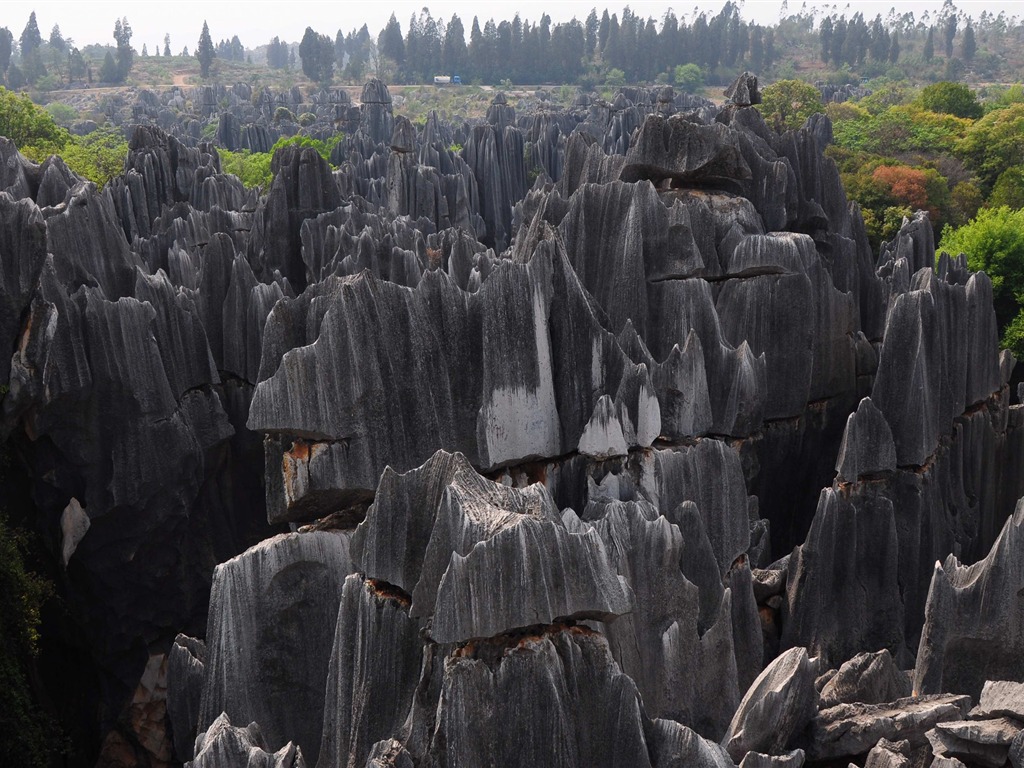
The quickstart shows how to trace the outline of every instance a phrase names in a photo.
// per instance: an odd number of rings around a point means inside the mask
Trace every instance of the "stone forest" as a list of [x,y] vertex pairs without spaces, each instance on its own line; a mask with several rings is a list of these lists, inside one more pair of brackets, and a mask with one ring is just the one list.
[[56,156],[36,164],[0,138],[0,429],[18,469],[4,495],[30,509],[55,564],[62,630],[43,645],[39,685],[94,746],[99,765],[282,768],[471,768],[515,766],[631,768],[1024,766],[1024,391],[1010,385],[1016,360],[1000,346],[990,277],[968,269],[965,254],[938,252],[925,212],[905,219],[896,237],[872,253],[858,205],[849,203],[831,158],[832,124],[822,113],[781,134],[761,119],[757,78],[745,72],[727,91],[724,106],[668,88],[622,87],[611,102],[582,94],[569,109],[515,110],[498,91],[484,119],[456,122],[432,113],[421,126],[395,114],[387,85],[371,79],[355,101],[342,90],[255,92],[247,85],[195,87],[188,98],[217,123],[218,147],[265,149],[275,143],[274,109],[312,115],[323,134],[344,133],[328,161],[312,147],[286,146],[273,156],[273,184],[261,191],[222,171],[217,148],[149,92],[136,101],[124,171],[99,191]]

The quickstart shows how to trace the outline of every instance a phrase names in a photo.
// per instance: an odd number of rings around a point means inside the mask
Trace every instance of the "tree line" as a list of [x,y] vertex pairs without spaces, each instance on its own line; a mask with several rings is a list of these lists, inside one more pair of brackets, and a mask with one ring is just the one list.
[[[707,73],[746,67],[759,70],[770,66],[777,58],[774,30],[742,20],[738,6],[730,0],[717,15],[700,14],[690,23],[679,19],[670,8],[659,22],[626,9],[620,14],[591,10],[586,19],[554,24],[546,13],[533,23],[516,14],[511,20],[473,19],[468,32],[457,13],[447,21],[432,16],[427,8],[411,17],[404,32],[395,14],[375,39],[366,26],[345,35],[339,30],[333,39],[308,27],[298,50],[304,73],[316,82],[329,82],[336,74],[355,81],[369,74],[382,75],[397,83],[429,82],[434,75],[459,75],[464,82],[495,83],[505,79],[520,83],[605,82],[611,72],[628,82],[663,80],[671,82],[677,67],[693,63]],[[267,51],[269,66],[288,67],[291,62],[288,47],[275,37]]]

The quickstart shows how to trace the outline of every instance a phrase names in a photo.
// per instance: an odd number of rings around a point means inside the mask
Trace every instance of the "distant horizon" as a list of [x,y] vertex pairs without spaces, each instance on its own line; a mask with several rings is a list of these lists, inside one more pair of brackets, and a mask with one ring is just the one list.
[[[165,33],[170,35],[171,52],[177,56],[185,46],[194,51],[205,19],[215,42],[237,35],[247,50],[264,45],[276,36],[284,42],[298,43],[307,27],[333,37],[336,32],[358,30],[365,23],[373,37],[386,25],[393,11],[405,35],[412,15],[427,7],[434,18],[449,21],[453,13],[459,15],[468,36],[474,15],[483,23],[489,19],[511,19],[518,12],[523,21],[537,22],[546,12],[555,24],[576,18],[583,22],[593,7],[600,14],[605,8],[620,15],[627,5],[634,14],[660,22],[670,8],[681,19],[693,20],[701,11],[710,16],[719,13],[725,2],[672,3],[643,0],[619,4],[598,5],[592,2],[566,2],[555,4],[533,0],[523,0],[514,6],[505,3],[399,2],[386,6],[354,7],[321,0],[293,0],[285,5],[267,0],[213,4],[187,0],[172,4],[143,0],[130,3],[119,0],[97,0],[87,3],[58,0],[5,0],[0,11],[0,27],[8,27],[17,41],[34,9],[41,34],[45,40],[56,23],[64,36],[81,48],[92,44],[113,45],[114,21],[126,16],[133,31],[132,46],[140,53],[144,44],[150,54],[162,52]],[[897,5],[891,0],[864,0],[854,3],[814,4],[793,0],[783,12],[784,3],[761,0],[737,1],[742,19],[767,26],[776,24],[780,19],[801,12],[815,12],[818,19],[830,13],[851,16],[858,11],[870,20],[880,13],[884,20]],[[954,3],[959,13],[977,19],[984,12],[1018,18],[1022,9],[1018,2],[1001,1]],[[931,19],[939,14],[943,3],[913,0],[899,4],[899,13],[913,12],[919,21],[927,11]],[[280,18],[282,9],[287,9],[287,17]]]

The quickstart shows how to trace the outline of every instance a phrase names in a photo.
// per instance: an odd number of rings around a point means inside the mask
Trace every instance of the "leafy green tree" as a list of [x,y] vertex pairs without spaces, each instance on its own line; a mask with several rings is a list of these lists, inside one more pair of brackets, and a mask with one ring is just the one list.
[[993,208],[1000,207],[1008,207],[1012,209],[1024,209],[1024,165],[1018,165],[1008,168],[1000,174],[994,186],[988,200],[988,205]]
[[761,91],[762,102],[758,107],[767,122],[785,130],[800,128],[809,116],[824,109],[818,89],[811,85],[799,80],[782,80],[771,84]]
[[1009,167],[1024,164],[1024,144],[1019,137],[1024,136],[1024,104],[1014,104],[1004,109],[998,109],[984,116],[973,125],[956,147],[956,152],[979,177],[984,190],[990,190],[1002,172]]
[[976,119],[982,117],[983,109],[975,94],[969,87],[962,83],[944,81],[927,86],[921,92],[920,101],[923,107],[931,112],[950,114],[963,118]]
[[67,132],[58,126],[47,112],[33,103],[28,97],[19,95],[0,87],[0,135],[7,137],[20,148],[30,145],[41,145],[51,148],[51,152],[59,152],[69,140]]
[[201,77],[205,78],[209,76],[210,68],[216,55],[216,53],[209,30],[207,22],[204,19],[204,23],[195,54],[200,63]]
[[974,271],[984,270],[992,281],[996,316],[1001,332],[1005,332],[1009,325],[1020,313],[1024,298],[1024,210],[1014,210],[1004,206],[996,208],[985,208],[980,210],[976,218],[960,228],[945,228],[938,248],[953,255],[966,253],[969,267]]
[[60,153],[69,168],[79,175],[97,184],[100,189],[114,178],[124,172],[124,165],[128,152],[128,144],[121,131],[114,127],[103,127],[81,137],[73,137]]
[[704,80],[704,74],[700,67],[692,63],[676,66],[673,72],[673,81],[680,89],[687,93],[694,93],[703,86]]

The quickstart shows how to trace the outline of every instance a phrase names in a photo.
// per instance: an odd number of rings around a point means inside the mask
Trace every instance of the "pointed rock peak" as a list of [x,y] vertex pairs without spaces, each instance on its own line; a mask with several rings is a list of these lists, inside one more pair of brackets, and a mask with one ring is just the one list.
[[582,454],[598,459],[605,459],[629,454],[620,420],[613,401],[608,395],[602,395],[595,407],[592,415],[580,439],[578,451]]
[[856,412],[849,416],[836,464],[836,470],[841,481],[854,482],[860,477],[885,471],[896,470],[896,451],[891,429],[882,412],[875,406],[870,397],[866,397],[861,400]]
[[745,71],[737,77],[735,81],[724,91],[724,96],[737,106],[750,106],[762,103],[758,87],[758,79],[756,75]]
[[410,153],[416,151],[416,131],[413,125],[405,116],[400,115],[395,118],[395,124],[390,143],[391,149],[396,152],[403,153]]
[[364,84],[360,101],[365,104],[369,103],[382,104],[392,104],[392,98],[386,85],[380,79],[374,78]]

